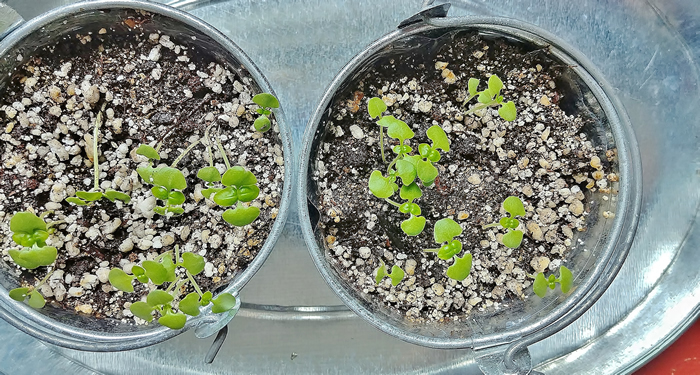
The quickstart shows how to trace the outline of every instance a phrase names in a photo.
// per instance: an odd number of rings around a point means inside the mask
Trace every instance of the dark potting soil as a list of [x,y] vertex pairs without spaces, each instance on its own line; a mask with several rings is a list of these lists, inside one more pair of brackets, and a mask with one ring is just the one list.
[[[458,319],[473,310],[497,309],[509,301],[533,297],[530,276],[540,272],[556,274],[576,240],[576,233],[587,229],[588,221],[597,216],[597,202],[590,199],[597,190],[596,199],[611,199],[616,193],[615,150],[598,141],[594,114],[579,110],[579,102],[566,79],[568,67],[549,56],[547,49],[535,49],[500,38],[485,38],[474,32],[453,32],[440,38],[450,40],[435,48],[418,48],[418,52],[386,53],[337,94],[320,126],[325,131],[312,158],[312,199],[320,214],[319,228],[326,243],[326,255],[340,276],[365,298],[384,304],[415,321]],[[423,197],[416,199],[428,224],[419,236],[409,237],[400,230],[400,223],[409,217],[386,202],[371,195],[367,179],[375,168],[386,175],[386,168],[393,156],[391,148],[399,142],[384,135],[387,163],[382,161],[379,140],[379,127],[367,112],[368,99],[377,96],[389,107],[385,115],[392,115],[408,124],[416,134],[408,143],[415,151],[419,143],[430,143],[425,131],[432,125],[441,125],[451,142],[451,148],[436,165],[440,173],[433,186],[423,189]],[[474,257],[470,275],[461,283],[444,275],[452,260],[444,261],[424,250],[441,246],[433,240],[433,224],[444,216],[456,220],[463,229],[461,257],[468,252]],[[468,78],[480,79],[480,91],[493,73],[504,81],[503,97],[516,103],[518,114],[515,122],[502,121],[495,108],[464,115],[477,101],[466,103]],[[503,228],[482,228],[506,215],[501,203],[510,195],[521,197],[528,215],[519,218],[525,236],[519,249],[509,249],[502,244]],[[389,269],[398,264],[407,274],[395,288],[388,277],[376,285],[376,270],[383,261]],[[614,217],[614,213],[605,211],[603,217]],[[402,202],[397,193],[392,200]]]
[[[4,131],[2,135],[2,167],[0,171],[0,212],[4,268],[18,275],[22,284],[35,285],[54,267],[40,267],[34,270],[19,269],[10,258],[6,250],[18,246],[11,241],[10,217],[17,211],[51,212],[45,220],[61,222],[46,243],[59,249],[55,271],[40,290],[50,304],[83,313],[122,319],[130,318],[129,304],[140,299],[155,285],[136,284],[136,293],[124,293],[113,288],[108,281],[109,270],[118,266],[129,272],[133,265],[179,246],[182,251],[200,253],[206,260],[205,271],[195,277],[201,288],[214,291],[243,271],[259,252],[278,213],[283,183],[284,165],[279,129],[273,119],[273,130],[262,134],[251,129],[258,107],[250,100],[259,90],[244,68],[218,65],[214,58],[191,42],[182,44],[161,33],[144,32],[141,26],[152,22],[149,14],[136,13],[121,24],[109,26],[91,33],[75,34],[39,51],[16,70],[0,104],[0,117]],[[169,165],[189,146],[203,139],[208,128],[214,164],[222,173],[226,167],[216,144],[217,139],[221,142],[231,164],[244,166],[256,175],[261,194],[251,204],[260,208],[261,214],[255,222],[242,228],[233,227],[221,219],[223,208],[204,198],[201,191],[205,186],[196,176],[198,169],[209,165],[210,155],[204,142],[197,143],[177,164],[187,178],[185,214],[169,217],[154,214],[153,207],[164,203],[155,199],[136,171],[137,167],[147,165],[147,159],[134,152],[141,143],[153,145],[162,142],[160,164]],[[99,129],[100,188],[126,192],[132,197],[129,204],[104,199],[83,208],[65,201],[79,190],[91,190],[94,181],[92,137],[97,115],[101,110],[103,122]]]

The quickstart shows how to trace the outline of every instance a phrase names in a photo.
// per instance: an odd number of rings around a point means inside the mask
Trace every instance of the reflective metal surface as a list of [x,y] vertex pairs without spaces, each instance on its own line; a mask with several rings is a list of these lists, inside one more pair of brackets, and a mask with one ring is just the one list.
[[[642,155],[644,199],[636,238],[628,258],[609,290],[587,313],[560,333],[529,347],[535,369],[549,374],[628,373],[640,366],[673,340],[695,319],[700,301],[700,259],[697,255],[700,233],[696,220],[700,198],[700,115],[697,62],[700,57],[700,35],[695,33],[700,22],[700,6],[696,1],[586,0],[571,2],[552,0],[454,0],[451,15],[503,15],[533,23],[559,36],[587,55],[611,83],[626,108],[638,138]],[[291,212],[285,232],[267,262],[241,293],[246,305],[229,325],[229,337],[211,366],[203,363],[209,344],[187,333],[153,347],[120,353],[87,353],[46,346],[0,321],[0,372],[11,374],[59,373],[88,374],[96,372],[118,374],[145,372],[156,374],[292,373],[419,373],[450,374],[479,373],[472,351],[427,349],[392,339],[341,308],[323,309],[265,308],[259,305],[300,306],[329,306],[341,304],[315,270],[302,239],[295,212]],[[341,67],[367,45],[419,10],[422,0],[275,0],[187,1],[186,9],[231,36],[262,70],[285,105],[287,119],[293,129],[295,145],[298,149],[303,129],[325,88]],[[70,1],[8,0],[26,18]]]

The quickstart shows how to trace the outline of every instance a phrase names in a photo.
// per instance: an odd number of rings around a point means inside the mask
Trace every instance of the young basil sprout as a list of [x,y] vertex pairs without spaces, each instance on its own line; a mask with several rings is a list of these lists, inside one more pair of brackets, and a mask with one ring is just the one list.
[[54,262],[57,256],[57,249],[51,246],[47,246],[45,241],[48,239],[50,230],[48,226],[43,219],[28,211],[14,213],[10,221],[10,229],[13,233],[12,238],[15,243],[23,247],[21,250],[13,249],[7,250],[13,261],[20,266],[29,269],[34,269],[41,266],[49,266]]
[[199,142],[196,142],[191,145],[177,158],[171,167],[152,167],[153,161],[162,159],[157,150],[151,146],[142,144],[137,148],[136,153],[149,158],[149,166],[137,168],[137,172],[144,181],[150,184],[154,185],[151,189],[152,194],[158,199],[163,201],[166,205],[154,207],[154,212],[160,215],[172,214],[177,215],[184,213],[184,209],[180,206],[185,202],[185,195],[181,191],[187,188],[187,183],[183,172],[174,167],[180,159]]
[[256,94],[252,99],[252,101],[261,107],[257,109],[257,113],[260,115],[254,122],[254,128],[258,131],[262,133],[268,131],[271,127],[271,122],[268,116],[272,113],[271,110],[273,108],[279,108],[279,102],[277,98],[271,94],[267,93]]
[[435,242],[443,245],[437,249],[425,249],[424,252],[435,252],[439,258],[445,260],[454,259],[454,263],[449,267],[446,273],[447,276],[458,281],[464,280],[470,273],[472,261],[472,255],[468,253],[460,259],[457,255],[462,251],[463,246],[461,242],[454,238],[462,234],[462,227],[456,222],[449,218],[444,218],[435,223],[434,229],[434,238]]
[[491,227],[500,226],[507,230],[507,232],[502,239],[504,245],[514,249],[519,247],[523,238],[523,232],[516,229],[521,223],[514,217],[519,216],[524,217],[526,214],[522,201],[517,197],[513,196],[509,196],[503,203],[503,209],[511,216],[501,218],[498,223],[494,223],[483,226],[484,229]]
[[467,115],[488,107],[492,107],[499,106],[498,112],[500,117],[507,121],[514,121],[517,114],[516,108],[514,102],[510,101],[503,103],[504,97],[499,93],[503,87],[503,83],[497,75],[493,74],[489,77],[487,90],[477,91],[480,80],[471,77],[468,81],[468,92],[469,96],[464,100],[464,106],[476,96],[479,104],[466,112]]
[[[254,206],[246,206],[242,204],[250,202],[258,197],[259,193],[259,189],[257,186],[257,179],[253,173],[240,166],[235,166],[230,168],[221,176],[216,168],[212,167],[205,167],[198,172],[198,177],[210,184],[210,187],[202,191],[203,195],[223,207],[237,206],[233,209],[227,209],[222,215],[223,219],[227,222],[235,226],[244,226],[250,224],[259,216],[260,212],[259,208]],[[213,187],[215,182],[219,182],[225,187]]]
[[392,285],[396,286],[402,281],[405,276],[405,273],[399,266],[395,265],[392,268],[391,274],[386,272],[386,267],[385,263],[381,260],[381,264],[376,270],[376,274],[375,279],[377,286],[387,275],[392,281]]
[[546,295],[548,288],[554,290],[558,282],[561,288],[562,293],[566,294],[570,291],[573,283],[573,276],[570,270],[564,266],[560,266],[559,271],[560,274],[559,278],[555,278],[554,274],[552,274],[546,278],[543,273],[539,273],[534,277],[533,290],[535,294],[542,298]]
[[[170,252],[163,253],[152,261],[145,261],[139,266],[132,266],[132,276],[118,268],[112,269],[109,274],[109,281],[113,287],[126,292],[134,292],[132,283],[134,279],[144,284],[150,282],[159,285],[169,283],[167,290],[155,289],[149,293],[145,302],[141,301],[132,304],[130,310],[134,315],[149,322],[153,320],[153,312],[159,313],[158,323],[172,329],[182,329],[186,323],[188,316],[197,316],[200,312],[200,307],[212,304],[212,312],[219,313],[230,311],[236,305],[236,298],[229,293],[221,293],[215,299],[210,291],[202,292],[193,277],[203,271],[205,266],[205,259],[198,254],[186,252],[180,256],[179,247],[175,246],[175,263]],[[176,310],[174,302],[182,287],[189,282],[195,291],[188,294],[180,300]],[[178,277],[177,267],[183,267],[186,279]]]

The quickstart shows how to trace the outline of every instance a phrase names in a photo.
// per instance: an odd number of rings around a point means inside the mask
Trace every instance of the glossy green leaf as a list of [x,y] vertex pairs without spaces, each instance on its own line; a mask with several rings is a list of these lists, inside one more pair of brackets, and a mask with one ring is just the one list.
[[20,250],[10,249],[8,252],[13,261],[20,266],[29,269],[34,269],[38,267],[51,265],[55,260],[57,256],[57,250],[55,247],[46,246],[42,247],[33,247],[28,249]]
[[504,245],[510,248],[514,249],[519,247],[522,241],[523,237],[523,232],[519,230],[511,230],[503,236],[502,240]]
[[462,251],[462,243],[458,240],[454,240],[447,244],[443,245],[438,252],[438,256],[440,259],[447,260],[451,259],[454,256],[458,254]]
[[517,111],[514,102],[510,101],[501,106],[498,111],[500,117],[507,121],[513,121],[515,120],[517,115]]
[[212,309],[212,313],[221,313],[229,311],[234,308],[236,302],[236,298],[232,294],[228,293],[222,293],[216,298],[211,300],[213,304]]
[[370,115],[370,117],[374,119],[375,118],[380,117],[383,112],[387,110],[387,106],[386,105],[381,99],[377,97],[374,97],[368,100],[368,111]]
[[474,78],[470,78],[468,81],[468,91],[470,96],[472,97],[476,95],[477,93],[477,89],[480,82],[478,79]]
[[169,191],[167,188],[160,186],[154,186],[151,188],[151,192],[155,198],[162,200],[167,200],[169,195]]
[[450,151],[450,142],[445,132],[440,126],[434,125],[427,130],[427,134],[428,138],[432,140],[434,149],[441,149],[447,152]]
[[471,269],[472,263],[472,254],[468,253],[462,258],[456,257],[454,259],[454,263],[447,269],[446,274],[449,278],[459,281],[462,281],[468,277]]
[[410,219],[404,220],[401,224],[401,228],[404,233],[409,236],[415,236],[421,233],[425,227],[426,221],[425,217],[417,216],[412,216]]
[[397,176],[401,178],[403,184],[406,185],[411,184],[415,179],[417,175],[416,167],[410,162],[406,160],[401,159],[396,162],[395,166],[397,172]]
[[242,202],[249,202],[257,198],[259,195],[260,189],[255,185],[250,185],[248,186],[243,186],[239,188],[238,193],[238,199]]
[[417,164],[417,176],[422,182],[424,186],[431,186],[438,175],[438,169],[430,162],[422,160],[419,160]]
[[394,116],[389,115],[381,118],[377,123],[388,128],[387,133],[388,136],[399,140],[399,143],[402,144],[407,139],[413,138],[415,134],[406,123],[402,121],[395,118]]
[[252,99],[252,101],[262,107],[267,108],[279,108],[280,104],[278,100],[274,95],[267,93],[262,93],[255,95]]
[[235,166],[230,168],[226,171],[222,177],[221,181],[223,185],[228,186],[234,186],[239,188],[243,186],[253,185],[257,184],[257,179],[253,173],[240,166]]
[[173,296],[165,291],[156,289],[150,292],[147,296],[147,301],[148,305],[153,306],[165,305],[173,301]]
[[535,279],[533,283],[533,290],[535,294],[541,298],[543,298],[546,296],[548,285],[547,279],[545,278],[543,273],[538,273],[535,277]]
[[104,196],[108,199],[113,202],[116,200],[118,200],[122,201],[126,203],[129,203],[131,199],[129,195],[125,193],[113,190],[106,190],[104,194]]
[[155,168],[151,167],[138,167],[136,170],[140,177],[147,183],[152,183],[152,178],[156,170]]
[[175,330],[183,328],[185,326],[187,319],[186,315],[182,313],[175,313],[169,312],[165,314],[167,315],[161,316],[158,320],[159,324],[172,329]]
[[196,275],[203,271],[205,266],[205,261],[203,257],[197,254],[192,253],[188,252],[184,252],[182,255],[182,266],[188,270],[191,275]]
[[217,182],[221,180],[221,175],[217,168],[212,166],[208,166],[210,167],[205,167],[200,169],[197,174],[197,177],[207,182],[212,183]]
[[33,291],[29,293],[29,300],[28,298],[27,304],[31,307],[36,309],[40,309],[44,307],[45,305],[45,300],[43,296],[36,290],[33,290]]
[[254,124],[253,124],[256,131],[263,133],[271,129],[271,122],[269,118],[264,115],[262,115],[255,119]]
[[421,143],[418,148],[419,154],[422,158],[428,158],[429,154],[432,149],[430,145],[426,143]]
[[452,219],[448,218],[444,218],[438,221],[437,221],[434,227],[434,238],[436,243],[443,243],[451,240],[455,237],[461,235],[462,229],[460,225]]
[[166,215],[168,211],[167,211],[165,207],[157,206],[154,208],[154,212],[157,214],[162,215]]
[[134,276],[129,275],[121,269],[118,268],[114,268],[109,271],[108,277],[110,284],[115,288],[127,292],[133,292],[134,290],[132,283]]
[[150,159],[155,160],[160,160],[161,158],[158,152],[151,146],[145,144],[141,144],[137,149],[136,152],[137,154],[142,155]]
[[76,194],[77,197],[89,202],[96,201],[102,198],[103,196],[104,195],[100,192],[95,192],[77,191]]
[[230,224],[236,226],[243,226],[247,225],[251,223],[259,216],[260,212],[259,208],[252,206],[248,207],[240,206],[233,209],[229,209],[225,211],[222,215],[223,219]]
[[179,303],[178,307],[180,311],[188,315],[193,316],[198,316],[200,312],[199,310],[200,306],[200,299],[199,295],[195,292],[191,292],[182,299]]
[[168,195],[167,201],[169,205],[176,205],[174,206],[180,205],[184,203],[186,199],[185,195],[182,192],[178,191],[170,191]]
[[211,200],[212,194],[215,194],[222,190],[221,188],[210,188],[202,190],[202,195],[206,198]]
[[238,202],[238,192],[236,188],[232,186],[219,190],[215,195],[212,195],[212,200],[219,205],[224,207],[228,207],[233,205]]
[[503,82],[501,80],[497,75],[493,74],[489,77],[488,84],[488,88],[490,92],[491,97],[495,97],[499,95],[501,90],[503,86]]
[[382,261],[382,264],[376,269],[376,273],[375,278],[376,284],[379,284],[385,276],[387,276],[386,270],[386,266]]
[[414,182],[408,185],[403,185],[400,190],[400,196],[402,199],[411,201],[418,198],[422,196],[422,192],[419,186]]
[[573,284],[573,276],[571,272],[568,268],[564,266],[560,266],[559,273],[560,271],[560,285],[562,292],[566,294],[570,291]]
[[162,167],[156,169],[152,176],[153,180],[153,184],[164,187],[169,190],[182,190],[186,189],[187,185],[183,172],[175,168],[169,167]]
[[180,215],[180,214],[184,213],[184,209],[181,207],[169,207],[168,206],[167,211],[172,213],[176,215]]
[[505,211],[509,213],[513,216],[525,216],[526,212],[523,204],[521,200],[517,197],[513,196],[508,196],[503,203],[503,207]]
[[519,226],[519,221],[516,219],[508,217],[504,217],[499,220],[499,224],[504,228],[515,229]]
[[405,275],[405,273],[399,266],[395,265],[394,265],[391,272],[388,276],[391,278],[393,286],[397,286],[403,279]]
[[168,271],[161,263],[153,261],[147,260],[142,263],[142,266],[145,270],[146,274],[153,283],[157,285],[161,285],[169,279]]
[[142,301],[138,301],[131,304],[130,308],[129,308],[133,315],[144,320],[149,322],[153,320],[152,312],[154,308],[148,304]]
[[205,292],[204,292],[201,297],[201,305],[204,306],[208,305],[211,301],[213,297],[212,293],[209,291]]
[[10,298],[11,298],[16,301],[23,302],[26,298],[28,294],[29,290],[29,288],[21,287],[23,288],[17,288],[10,290],[9,294]]
[[410,146],[401,144],[403,145],[397,145],[392,148],[392,151],[396,154],[406,154],[411,152],[412,150],[412,148]]
[[376,197],[381,198],[388,198],[392,196],[394,192],[391,181],[387,178],[384,177],[380,171],[374,170],[370,176],[368,185],[370,190]]
[[86,206],[87,204],[87,202],[83,201],[83,200],[76,197],[69,197],[65,199],[67,202],[80,206]]

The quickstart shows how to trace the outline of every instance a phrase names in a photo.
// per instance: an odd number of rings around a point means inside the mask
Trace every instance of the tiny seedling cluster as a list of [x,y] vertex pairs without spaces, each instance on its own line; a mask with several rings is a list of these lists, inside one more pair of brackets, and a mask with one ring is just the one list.
[[[219,313],[230,311],[236,303],[235,297],[228,293],[221,293],[215,299],[210,291],[202,292],[193,277],[204,270],[205,261],[202,256],[187,252],[180,255],[176,245],[174,262],[171,252],[165,252],[153,260],[144,261],[140,266],[133,266],[131,276],[118,267],[109,272],[109,281],[115,288],[127,292],[134,292],[133,279],[143,283],[152,283],[159,286],[169,282],[166,290],[155,289],[148,294],[146,300],[133,303],[129,309],[136,316],[147,321],[152,321],[154,311],[158,313],[160,324],[175,329],[185,327],[186,315],[195,316],[199,314],[199,307],[212,304],[212,312]],[[223,207],[231,207],[221,215],[224,220],[233,226],[244,226],[253,222],[260,214],[260,209],[248,204],[259,196],[258,180],[253,173],[240,166],[231,166],[220,140],[216,137],[216,145],[227,169],[222,175],[214,165],[214,154],[209,136],[211,125],[205,132],[204,136],[210,165],[199,170],[196,176],[208,186],[202,193],[208,199]],[[152,185],[151,192],[162,204],[153,208],[154,213],[165,216],[181,215],[185,213],[183,206],[186,200],[187,179],[183,171],[177,169],[177,165],[202,139],[193,143],[178,156],[170,166],[154,164],[161,160],[160,150],[162,142],[155,147],[142,143],[135,152],[148,158],[148,165],[136,168],[138,175],[148,184]],[[57,258],[58,250],[54,247],[45,245],[57,222],[45,223],[44,218],[49,212],[40,216],[28,211],[14,213],[10,221],[13,241],[22,248],[9,250],[9,255],[16,264],[27,269],[34,269],[41,266],[51,266]],[[99,131],[106,104],[103,104],[96,117],[92,138],[92,155],[88,155],[94,166],[94,187],[89,191],[77,191],[75,196],[67,198],[67,202],[80,206],[87,206],[104,198],[112,202],[118,200],[128,205],[131,199],[128,194],[113,190],[101,190],[99,182]],[[273,108],[279,108],[279,101],[272,94],[262,93],[253,97],[252,101],[258,105],[258,116],[253,125],[256,131],[265,132],[271,128],[270,116]],[[50,278],[51,270],[37,285],[12,289],[9,294],[11,298],[37,308],[45,306],[45,301],[38,289]],[[195,290],[176,303],[175,302],[181,290],[189,282]]]

